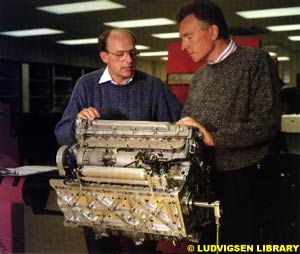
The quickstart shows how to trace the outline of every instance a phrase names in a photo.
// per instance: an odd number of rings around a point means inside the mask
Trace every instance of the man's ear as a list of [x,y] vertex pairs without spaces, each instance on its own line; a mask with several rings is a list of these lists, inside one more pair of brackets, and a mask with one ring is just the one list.
[[216,40],[218,38],[219,32],[219,27],[216,25],[211,25],[210,28],[210,33],[212,40]]
[[99,56],[101,59],[103,63],[107,64],[108,60],[107,59],[107,53],[103,51],[101,51],[100,53],[99,51]]

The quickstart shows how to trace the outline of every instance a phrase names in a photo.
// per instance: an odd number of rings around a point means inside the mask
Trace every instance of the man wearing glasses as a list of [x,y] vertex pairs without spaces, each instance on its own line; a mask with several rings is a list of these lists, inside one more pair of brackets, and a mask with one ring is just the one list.
[[81,77],[75,86],[69,103],[64,113],[62,118],[56,126],[55,132],[59,145],[71,145],[75,140],[75,122],[76,118],[87,119],[91,120],[97,118],[105,120],[128,120],[151,121],[161,121],[174,122],[178,120],[181,114],[182,106],[178,99],[160,79],[135,69],[138,52],[135,48],[136,41],[135,37],[131,32],[121,29],[111,29],[102,33],[98,39],[99,55],[101,59],[106,65],[106,67],[87,74]]
[[[161,121],[174,122],[178,120],[181,114],[182,105],[176,97],[164,83],[158,78],[135,69],[138,52],[135,48],[136,41],[135,37],[131,32],[121,29],[111,29],[102,33],[98,39],[99,56],[106,65],[106,67],[87,74],[81,77],[77,82],[74,88],[71,98],[62,118],[56,126],[55,132],[59,145],[71,145],[75,140],[75,120],[78,118],[91,120],[98,118],[105,120],[128,120],[151,121]],[[119,239],[114,237],[106,238],[102,238],[98,240],[94,239],[94,235],[92,230],[88,228],[84,228],[89,253],[120,253]],[[148,241],[141,248],[130,245],[130,253],[141,251],[144,253],[155,253],[156,242]]]

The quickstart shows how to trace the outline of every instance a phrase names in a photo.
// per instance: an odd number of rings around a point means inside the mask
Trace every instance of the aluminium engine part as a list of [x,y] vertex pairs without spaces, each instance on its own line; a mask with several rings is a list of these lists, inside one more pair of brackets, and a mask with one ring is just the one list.
[[168,240],[177,241],[184,239],[196,242],[200,240],[204,227],[215,219],[219,226],[220,209],[219,202],[214,200],[210,189],[209,168],[204,165],[202,158],[202,134],[190,127],[163,122],[95,120],[91,121],[81,120],[76,120],[76,142],[70,147],[63,146],[59,149],[56,157],[60,175],[63,179],[51,179],[50,183],[57,193],[57,200],[59,208],[63,212],[66,226],[79,227],[91,227],[98,237],[113,235],[122,235],[132,238],[136,244],[140,244],[147,238],[154,240]]

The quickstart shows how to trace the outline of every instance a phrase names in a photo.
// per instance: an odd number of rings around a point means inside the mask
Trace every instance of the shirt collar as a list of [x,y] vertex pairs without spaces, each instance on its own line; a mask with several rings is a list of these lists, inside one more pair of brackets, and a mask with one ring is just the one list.
[[234,53],[237,48],[237,46],[233,40],[231,38],[230,41],[228,45],[225,49],[219,56],[215,61],[209,61],[208,64],[212,65],[218,63],[219,63],[227,58],[233,53]]
[[[103,73],[103,74],[100,78],[98,83],[100,84],[104,83],[109,82],[109,81],[115,85],[121,85],[117,83],[118,82],[113,81],[111,76],[108,70],[108,69],[107,65]],[[121,84],[122,85],[126,85],[132,81],[133,79],[133,74],[132,77],[128,79],[128,80]]]

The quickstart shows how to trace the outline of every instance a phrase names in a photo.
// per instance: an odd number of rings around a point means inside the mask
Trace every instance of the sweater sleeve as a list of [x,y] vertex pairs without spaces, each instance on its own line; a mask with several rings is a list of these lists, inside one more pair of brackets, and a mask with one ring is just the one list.
[[160,84],[159,84],[162,89],[160,89],[160,94],[157,94],[158,100],[157,113],[156,111],[157,117],[157,121],[162,121],[175,122],[180,119],[180,117],[182,110],[183,106],[179,100],[175,95],[170,89],[169,87],[160,81]]
[[278,75],[273,61],[265,51],[261,55],[257,65],[253,72],[255,74],[251,77],[250,86],[249,115],[245,121],[237,122],[232,122],[230,121],[223,123],[222,128],[211,132],[216,147],[221,148],[232,148],[236,149],[246,147],[258,145],[265,142],[269,142],[276,134],[280,128],[280,119],[281,115],[280,106],[280,92]]
[[61,120],[58,122],[55,128],[55,133],[57,140],[60,145],[71,145],[75,140],[75,123],[77,114],[79,113],[81,109],[86,107],[87,103],[86,104],[85,96],[86,92],[84,88],[84,83],[83,78],[79,79],[74,88],[70,100]]

